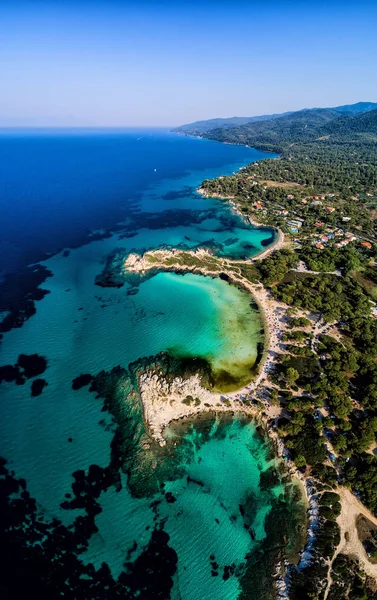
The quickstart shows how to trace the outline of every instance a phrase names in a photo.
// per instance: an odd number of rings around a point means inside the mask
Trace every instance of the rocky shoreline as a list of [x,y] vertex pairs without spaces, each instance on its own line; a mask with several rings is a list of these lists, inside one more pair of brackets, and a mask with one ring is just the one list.
[[[203,187],[198,187],[196,191],[201,195],[209,198],[213,198],[227,201],[230,206],[231,206],[232,210],[244,223],[249,224],[256,228],[266,228],[266,225],[257,221],[254,215],[245,216],[239,209],[235,201],[233,196],[227,196],[216,194],[210,194]],[[268,226],[276,232],[276,240],[267,248],[252,258],[259,260],[265,257],[273,251],[275,251],[287,243],[284,234],[280,228]]]
[[[163,447],[167,444],[164,434],[166,428],[180,422],[216,414],[229,414],[242,413],[256,421],[260,425],[273,444],[276,456],[280,459],[288,477],[299,484],[308,509],[309,521],[307,531],[309,538],[300,556],[300,564],[310,552],[313,539],[312,532],[312,516],[316,509],[313,493],[309,493],[308,483],[305,478],[297,469],[293,462],[287,460],[287,451],[275,428],[275,421],[281,412],[275,406],[264,406],[263,414],[260,407],[254,404],[255,393],[265,378],[279,351],[279,336],[286,326],[285,319],[286,307],[275,300],[269,292],[260,284],[254,284],[235,272],[229,267],[236,267],[245,262],[218,258],[205,248],[192,251],[167,249],[147,252],[141,256],[136,254],[124,255],[118,253],[106,267],[106,284],[111,284],[113,280],[117,286],[135,277],[141,280],[161,271],[172,271],[178,273],[194,272],[213,277],[222,277],[232,284],[247,290],[260,309],[265,325],[265,352],[255,379],[243,388],[234,392],[223,394],[210,390],[211,386],[204,385],[199,371],[186,377],[176,373],[174,377],[165,378],[162,371],[158,372],[152,367],[148,366],[137,373],[138,386],[146,429],[153,440]],[[277,598],[288,599],[290,571],[297,568],[286,560],[282,560],[277,564],[275,585]],[[277,229],[277,237],[274,243],[249,261],[250,263],[260,260],[284,245],[284,234]],[[231,201],[233,210],[238,212],[235,204]],[[252,222],[253,227],[260,225]]]

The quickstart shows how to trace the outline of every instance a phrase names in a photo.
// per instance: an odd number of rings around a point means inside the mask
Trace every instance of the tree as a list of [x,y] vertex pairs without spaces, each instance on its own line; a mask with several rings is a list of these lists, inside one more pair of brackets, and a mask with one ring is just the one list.
[[339,435],[335,437],[333,441],[333,445],[336,452],[339,452],[346,449],[347,445],[347,441],[345,437],[341,435]]
[[295,463],[298,468],[301,468],[306,466],[306,462],[305,458],[302,454],[298,454],[295,458]]
[[277,388],[272,388],[270,395],[270,401],[273,406],[277,406],[280,404],[279,401],[279,394]]
[[285,375],[287,383],[291,386],[295,384],[295,383],[299,377],[299,374],[297,370],[292,367],[289,367],[286,372],[286,375]]

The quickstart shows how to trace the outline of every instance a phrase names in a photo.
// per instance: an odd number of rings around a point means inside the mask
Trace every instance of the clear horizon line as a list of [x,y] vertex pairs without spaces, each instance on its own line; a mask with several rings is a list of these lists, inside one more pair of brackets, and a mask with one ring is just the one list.
[[42,129],[71,129],[69,130],[76,129],[107,129],[105,130],[114,129],[118,130],[121,129],[141,129],[152,128],[165,129],[177,127],[181,125],[114,125],[0,125],[0,130],[6,130],[13,129],[11,130]]

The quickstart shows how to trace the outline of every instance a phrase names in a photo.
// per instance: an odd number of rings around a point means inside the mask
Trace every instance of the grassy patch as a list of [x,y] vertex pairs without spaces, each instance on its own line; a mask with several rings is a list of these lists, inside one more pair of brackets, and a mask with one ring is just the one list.
[[283,280],[284,284],[293,282],[298,281],[302,281],[308,278],[313,278],[313,275],[309,273],[290,270],[285,276]]
[[259,183],[268,187],[273,188],[279,188],[292,189],[306,187],[302,184],[301,184],[294,182],[282,182],[270,180],[259,180]]
[[373,280],[368,278],[364,276],[364,271],[352,271],[351,274],[352,278],[354,279],[363,287],[364,291],[374,299],[377,300],[377,284]]
[[255,283],[259,281],[259,274],[258,270],[254,264],[249,264],[245,263],[240,265],[240,275],[252,283]]
[[158,261],[157,257],[148,254],[147,256],[146,254],[146,258],[149,263],[156,263]]

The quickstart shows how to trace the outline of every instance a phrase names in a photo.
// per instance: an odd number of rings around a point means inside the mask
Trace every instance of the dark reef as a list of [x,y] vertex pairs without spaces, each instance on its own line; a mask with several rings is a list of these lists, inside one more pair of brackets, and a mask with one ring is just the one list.
[[41,300],[50,292],[39,287],[48,277],[52,276],[52,272],[42,265],[34,265],[31,267],[25,266],[16,273],[11,273],[6,275],[1,283],[0,306],[0,312],[8,313],[0,323],[0,339],[3,333],[7,332],[14,328],[22,327],[25,321],[36,313],[36,309],[35,302]]
[[72,388],[73,390],[77,390],[83,387],[88,385],[92,382],[94,378],[92,375],[88,374],[82,374],[72,380]]
[[19,355],[17,364],[22,373],[26,378],[31,378],[43,374],[47,367],[47,361],[44,357],[39,355],[35,353],[31,355],[21,354]]
[[17,365],[5,365],[0,367],[0,383],[5,382],[15,382],[19,385],[25,383],[25,380],[22,375]]
[[17,363],[14,365],[6,365],[0,367],[0,385],[3,381],[10,382],[14,381],[16,384],[20,385],[24,384],[26,380],[37,376],[43,374],[47,367],[47,360],[42,356],[35,354],[30,355],[20,354]]
[[276,237],[276,233],[273,233],[270,237],[261,241],[261,245],[262,247],[266,247],[270,245],[274,242]]
[[31,387],[31,396],[34,397],[41,395],[44,388],[48,385],[46,380],[45,380],[41,378],[37,378],[32,382]]
[[194,187],[186,186],[179,190],[172,190],[161,196],[162,199],[168,201],[175,200],[181,198],[186,198],[190,196],[195,196],[196,192]]
[[90,563],[86,565],[80,561],[80,556],[88,547],[88,541],[92,533],[96,531],[94,520],[89,517],[77,517],[72,526],[66,527],[57,518],[49,519],[41,517],[40,508],[27,490],[25,480],[15,478],[14,474],[8,471],[5,460],[0,458],[0,533],[4,551],[0,565],[0,582],[1,597],[10,600],[19,600],[23,598],[36,598],[40,600],[56,600],[63,597],[69,600],[100,600],[107,599],[132,600],[169,600],[177,565],[177,554],[169,545],[169,536],[163,529],[163,524],[155,524],[148,543],[134,562],[129,562],[129,555],[125,554],[124,568],[117,579],[113,578],[110,569],[104,561],[98,570]]

